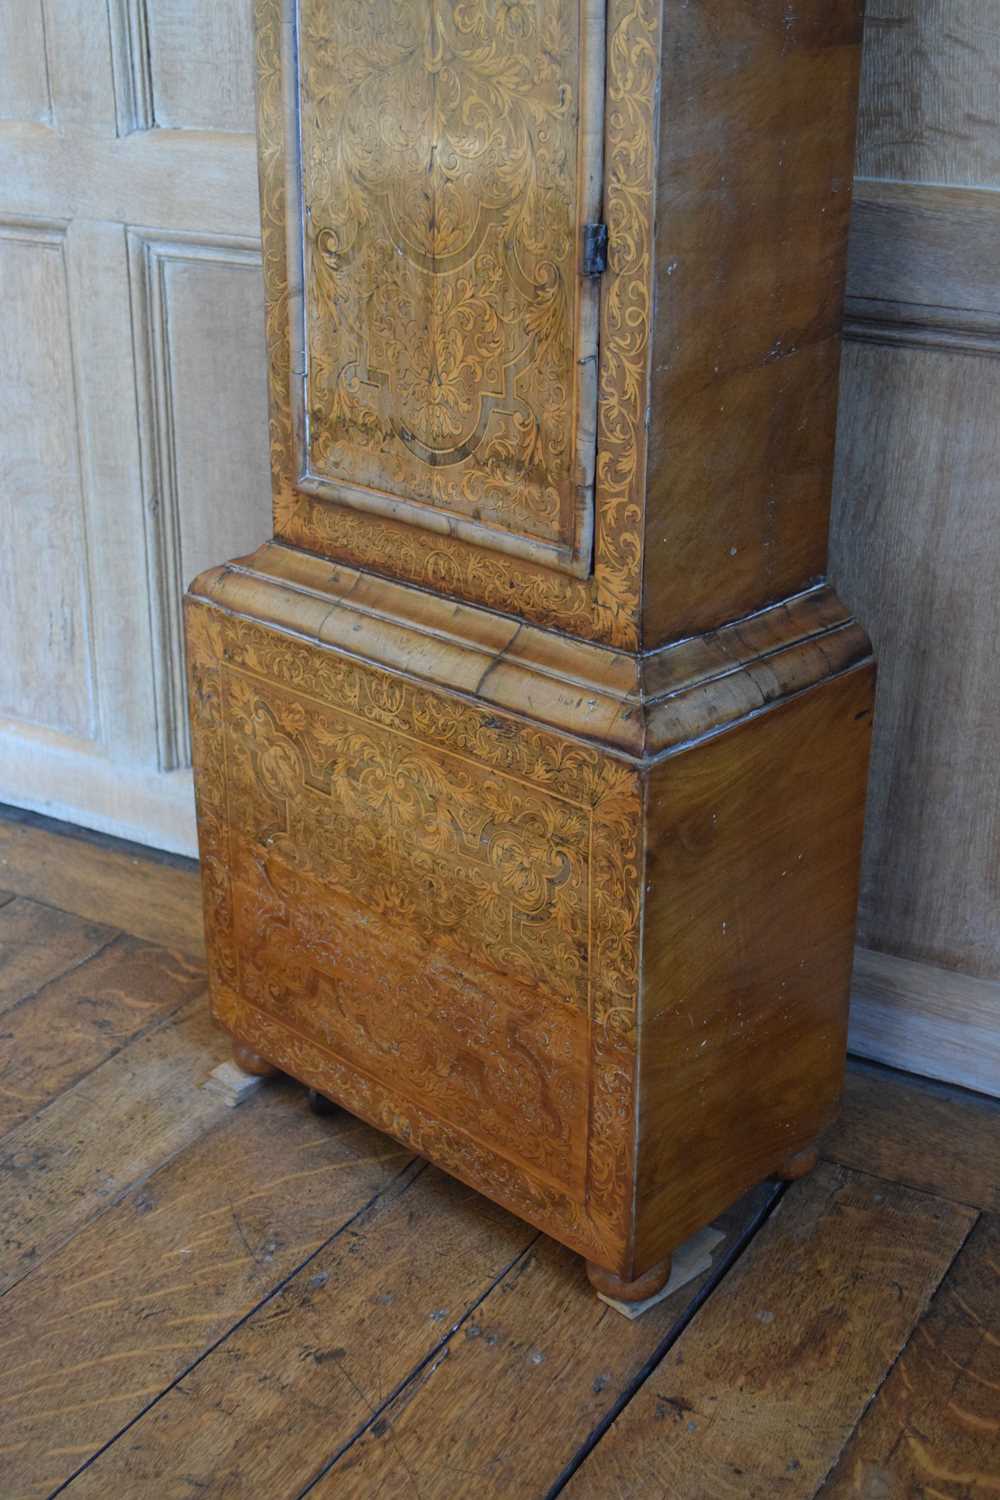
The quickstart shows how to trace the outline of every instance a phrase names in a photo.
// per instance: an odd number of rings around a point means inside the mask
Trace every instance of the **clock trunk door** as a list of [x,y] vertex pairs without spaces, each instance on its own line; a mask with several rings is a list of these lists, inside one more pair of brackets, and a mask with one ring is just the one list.
[[382,514],[583,575],[590,570],[596,433],[598,281],[583,270],[584,225],[599,220],[601,207],[605,26],[603,0],[289,0],[285,64],[290,132],[297,153],[288,176],[291,265],[301,272],[301,291],[289,298],[299,488],[335,503]]

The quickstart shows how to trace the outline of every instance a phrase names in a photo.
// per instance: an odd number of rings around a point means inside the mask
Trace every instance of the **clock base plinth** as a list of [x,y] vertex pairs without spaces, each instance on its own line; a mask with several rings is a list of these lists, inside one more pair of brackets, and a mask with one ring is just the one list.
[[665,1273],[666,1256],[773,1171],[804,1171],[804,1152],[788,1161],[788,1142],[812,1142],[834,1117],[842,1083],[873,683],[868,641],[828,588],[819,587],[731,626],[641,656],[608,652],[270,544],[252,559],[206,574],[192,586],[187,609],[193,740],[212,1011],[234,1038],[235,1063],[257,1077],[282,1072],[394,1138],[583,1256],[645,1301]]

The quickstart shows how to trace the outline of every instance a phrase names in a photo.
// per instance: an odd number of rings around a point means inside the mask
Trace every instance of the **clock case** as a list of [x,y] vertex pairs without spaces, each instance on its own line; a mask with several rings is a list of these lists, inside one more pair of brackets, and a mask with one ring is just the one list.
[[203,573],[185,600],[192,734],[213,1010],[249,1068],[288,1072],[585,1255],[600,1289],[629,1298],[664,1283],[671,1249],[767,1173],[800,1173],[841,1092],[874,676],[869,641],[824,580],[860,38],[855,0],[782,4],[447,0],[257,0],[258,110],[275,532],[255,554]]

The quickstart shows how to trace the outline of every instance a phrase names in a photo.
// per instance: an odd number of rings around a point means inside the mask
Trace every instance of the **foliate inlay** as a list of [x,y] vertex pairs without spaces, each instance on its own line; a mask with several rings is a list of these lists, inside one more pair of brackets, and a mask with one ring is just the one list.
[[[610,233],[608,272],[600,281],[600,364],[592,577],[575,576],[527,556],[487,551],[459,535],[405,524],[390,514],[370,514],[301,488],[299,454],[292,410],[293,363],[288,260],[287,114],[281,38],[286,0],[256,0],[262,231],[266,282],[271,399],[271,442],[276,532],[290,543],[576,634],[632,649],[637,644],[650,339],[657,83],[662,11],[659,0],[607,0],[603,211]],[[511,16],[527,12],[524,5],[503,6]]]
[[541,1224],[587,1250],[619,1240],[629,1207],[639,891],[640,781],[634,769],[595,749],[481,710],[206,606],[188,603],[188,637],[206,915],[215,1011],[235,1033],[269,1038],[274,1059]]
[[302,0],[297,54],[305,276],[305,442],[310,476],[362,487],[549,543],[573,546],[581,488],[592,484],[595,409],[596,289],[580,277],[580,221],[599,189],[600,116],[581,125],[581,90],[588,63],[603,73],[603,7],[583,11],[576,0],[527,0],[514,6],[489,0],[382,0],[332,7],[324,0]]

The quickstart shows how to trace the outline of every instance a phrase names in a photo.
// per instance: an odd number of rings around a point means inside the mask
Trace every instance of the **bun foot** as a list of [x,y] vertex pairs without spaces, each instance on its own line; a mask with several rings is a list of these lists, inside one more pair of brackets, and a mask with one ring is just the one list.
[[794,1154],[781,1166],[776,1175],[781,1179],[789,1182],[797,1180],[805,1176],[814,1169],[818,1161],[818,1150],[814,1147],[810,1147]]
[[234,1039],[232,1046],[233,1063],[244,1072],[253,1076],[263,1078],[279,1076],[281,1071],[244,1043]]
[[317,1116],[329,1116],[339,1112],[339,1106],[314,1088],[308,1088],[307,1093],[307,1099],[310,1110]]
[[630,1281],[626,1280],[592,1262],[586,1262],[587,1275],[595,1291],[616,1301],[631,1303],[643,1302],[661,1292],[669,1280],[671,1268],[671,1256]]

